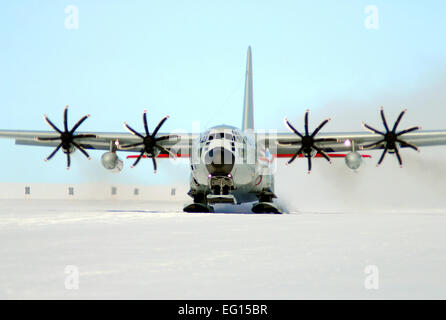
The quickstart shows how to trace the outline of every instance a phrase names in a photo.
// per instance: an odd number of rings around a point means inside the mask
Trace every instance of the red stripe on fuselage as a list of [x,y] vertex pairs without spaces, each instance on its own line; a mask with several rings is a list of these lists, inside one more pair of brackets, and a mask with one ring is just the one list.
[[[169,154],[161,153],[155,158],[169,158],[170,155]],[[188,158],[191,156],[188,154],[177,154],[177,157],[180,158]],[[140,156],[138,155],[129,155],[128,154],[127,159],[137,158]],[[144,154],[142,158],[147,158],[146,154],[145,156]]]
[[[331,158],[344,158],[348,155],[346,154],[326,154]],[[278,155],[274,155],[274,157],[279,158],[289,158],[295,155],[293,154],[276,154]],[[360,155],[364,158],[371,158],[371,155]],[[318,153],[314,156],[317,157],[324,157],[320,154]],[[299,154],[298,157],[300,158],[305,157],[301,154]]]
[[[273,157],[280,158],[290,158],[295,155],[293,154],[275,154],[277,155],[272,155]],[[346,154],[326,154],[331,158],[344,158],[348,155]],[[191,156],[188,154],[177,154],[177,157],[182,158],[188,158]],[[162,153],[157,156],[157,158],[168,158],[169,156],[168,154]],[[138,155],[129,155],[128,154],[127,159],[137,158],[140,156]],[[371,155],[360,155],[364,158],[371,158]],[[314,156],[318,158],[323,156],[322,155],[318,153]],[[299,158],[305,157],[301,154],[299,154]],[[143,154],[143,158],[147,158],[147,156]],[[265,160],[267,158],[262,157],[261,160]]]

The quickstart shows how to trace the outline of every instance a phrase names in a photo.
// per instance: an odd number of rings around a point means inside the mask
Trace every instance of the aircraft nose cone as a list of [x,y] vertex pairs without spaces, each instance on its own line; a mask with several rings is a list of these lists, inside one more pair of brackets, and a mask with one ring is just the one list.
[[208,152],[205,156],[205,161],[206,167],[209,173],[213,175],[228,175],[232,171],[235,161],[234,155],[231,151],[226,149],[222,147],[217,147],[208,151]]

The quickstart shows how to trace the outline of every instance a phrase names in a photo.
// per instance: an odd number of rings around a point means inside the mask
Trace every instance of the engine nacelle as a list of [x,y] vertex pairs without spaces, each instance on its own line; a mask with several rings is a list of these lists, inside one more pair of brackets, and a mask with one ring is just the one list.
[[115,152],[108,152],[103,154],[101,158],[101,162],[104,168],[112,172],[116,173],[120,172],[123,168],[123,161],[119,159]]
[[346,166],[353,170],[354,170],[358,169],[361,165],[363,160],[362,161],[362,157],[358,152],[354,151],[356,152],[351,152],[346,155],[345,160]]

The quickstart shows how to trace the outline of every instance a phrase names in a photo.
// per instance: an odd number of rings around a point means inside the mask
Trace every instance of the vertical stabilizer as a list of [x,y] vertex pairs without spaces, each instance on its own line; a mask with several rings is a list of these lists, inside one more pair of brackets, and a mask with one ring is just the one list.
[[253,92],[252,69],[252,65],[251,46],[248,47],[247,58],[246,71],[245,82],[244,105],[243,113],[242,132],[249,129],[254,130],[254,125],[253,102]]

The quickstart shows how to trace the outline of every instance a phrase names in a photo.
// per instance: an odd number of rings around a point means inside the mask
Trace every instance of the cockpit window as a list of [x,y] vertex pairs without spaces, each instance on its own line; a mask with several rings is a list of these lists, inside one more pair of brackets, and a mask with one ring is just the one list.
[[237,137],[234,135],[230,133],[222,132],[215,132],[206,137],[208,142],[214,139],[224,139],[229,140],[236,141]]
[[231,137],[232,139],[231,134],[227,134],[226,132],[226,134],[223,132],[219,132],[215,134],[215,139],[229,139],[230,141]]

